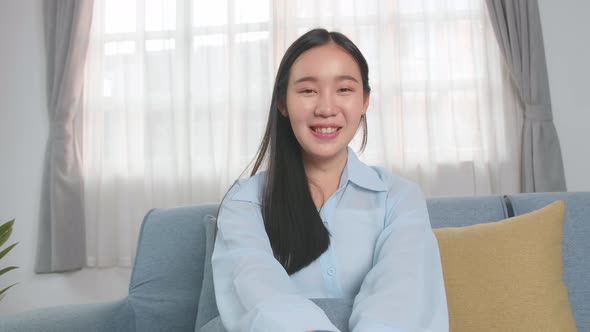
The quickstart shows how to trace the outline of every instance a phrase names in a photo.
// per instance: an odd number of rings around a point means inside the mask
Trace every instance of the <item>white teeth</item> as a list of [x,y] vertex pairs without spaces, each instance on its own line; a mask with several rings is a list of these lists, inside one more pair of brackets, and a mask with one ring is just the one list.
[[321,133],[332,133],[337,131],[337,128],[315,128],[314,131]]

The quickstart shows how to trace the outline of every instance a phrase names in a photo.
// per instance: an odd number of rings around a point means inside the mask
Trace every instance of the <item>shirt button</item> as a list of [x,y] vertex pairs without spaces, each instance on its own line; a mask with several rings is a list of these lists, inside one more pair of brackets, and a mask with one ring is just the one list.
[[330,276],[334,276],[335,272],[335,269],[334,268],[330,268],[327,270],[327,274]]

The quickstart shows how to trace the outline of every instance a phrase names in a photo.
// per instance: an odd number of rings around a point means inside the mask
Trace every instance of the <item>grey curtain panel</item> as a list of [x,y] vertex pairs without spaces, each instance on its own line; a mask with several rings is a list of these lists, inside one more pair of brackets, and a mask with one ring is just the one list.
[[85,240],[83,186],[81,172],[80,131],[84,68],[92,16],[93,0],[45,0],[44,5],[44,19],[47,67],[48,108],[50,129],[46,151],[43,180],[37,257],[35,271],[41,273],[65,271],[82,268],[85,263]]
[[525,107],[522,147],[522,189],[525,192],[566,191],[563,163],[559,141],[553,121],[544,46],[537,0],[486,0],[486,4],[499,45],[514,80],[518,88],[521,99]]

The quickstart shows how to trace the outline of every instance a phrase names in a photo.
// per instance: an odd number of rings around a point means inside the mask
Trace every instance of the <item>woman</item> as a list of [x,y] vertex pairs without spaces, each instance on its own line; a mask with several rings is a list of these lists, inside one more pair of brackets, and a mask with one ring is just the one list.
[[[216,240],[212,261],[216,299],[223,324],[230,331],[285,331],[338,330],[310,298],[336,298],[355,299],[349,324],[351,331],[448,331],[446,300],[438,247],[431,228],[424,198],[418,186],[381,168],[364,165],[348,146],[360,125],[364,128],[363,149],[366,143],[366,116],[370,95],[367,63],[358,48],[343,34],[316,29],[303,35],[289,47],[278,69],[266,131],[250,178],[237,181],[225,196],[219,211]],[[258,172],[264,162],[268,170]]]

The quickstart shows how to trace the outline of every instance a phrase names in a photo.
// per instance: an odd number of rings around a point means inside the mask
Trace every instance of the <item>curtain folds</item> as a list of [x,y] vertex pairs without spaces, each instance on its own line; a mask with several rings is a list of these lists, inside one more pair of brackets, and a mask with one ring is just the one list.
[[537,0],[514,1],[510,0],[486,0],[487,7],[500,48],[514,81],[517,86],[521,100],[525,107],[522,141],[522,188],[525,192],[566,191],[563,163],[559,141],[553,121],[548,78],[540,17]]
[[44,18],[47,65],[48,108],[50,129],[46,152],[42,190],[42,196],[37,255],[35,271],[41,273],[73,270],[82,268],[85,264],[86,254],[82,167],[82,159],[80,145],[81,113],[84,79],[84,71],[93,7],[93,0],[45,0],[44,5]]

